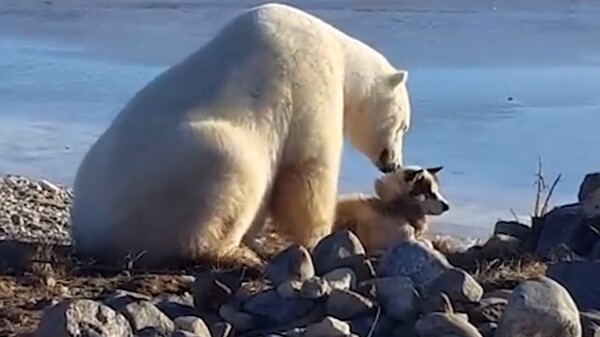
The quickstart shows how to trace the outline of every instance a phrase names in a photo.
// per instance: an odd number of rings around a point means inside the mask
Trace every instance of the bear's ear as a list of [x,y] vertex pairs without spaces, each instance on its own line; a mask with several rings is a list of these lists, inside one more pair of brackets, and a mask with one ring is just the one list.
[[443,166],[439,166],[435,167],[427,168],[427,171],[434,175],[440,172],[443,168]]
[[408,77],[408,72],[404,70],[398,70],[397,72],[391,75],[389,75],[387,81],[389,85],[392,89],[396,88],[397,86],[406,82]]

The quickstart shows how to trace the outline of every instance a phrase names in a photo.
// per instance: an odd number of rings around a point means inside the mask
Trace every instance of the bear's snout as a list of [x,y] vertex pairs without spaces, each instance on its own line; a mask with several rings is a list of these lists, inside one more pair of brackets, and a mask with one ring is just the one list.
[[390,173],[398,170],[401,166],[398,161],[393,154],[394,153],[387,148],[382,151],[379,157],[378,161],[376,164],[377,168],[384,174]]

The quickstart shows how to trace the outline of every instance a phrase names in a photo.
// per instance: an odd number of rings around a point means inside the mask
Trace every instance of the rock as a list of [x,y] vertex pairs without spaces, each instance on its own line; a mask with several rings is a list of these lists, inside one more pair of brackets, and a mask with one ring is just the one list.
[[299,281],[295,280],[292,280],[282,283],[278,286],[277,286],[276,290],[279,295],[284,298],[290,298],[299,297],[303,283]]
[[129,321],[135,333],[145,328],[151,327],[161,332],[172,332],[175,328],[173,321],[156,307],[156,306],[149,301],[140,301],[127,304],[123,308],[119,310]]
[[351,319],[357,316],[367,314],[375,308],[375,304],[369,299],[359,294],[349,290],[342,290],[334,289],[327,300],[326,306],[327,308],[327,313],[331,316],[343,320]]
[[496,323],[500,320],[507,304],[508,300],[504,298],[496,297],[484,297],[480,302],[477,307],[474,308],[469,312],[473,322],[480,323],[487,323],[491,322]]
[[313,302],[309,300],[301,298],[283,298],[274,290],[267,290],[256,295],[244,302],[242,307],[244,312],[257,316],[257,320],[266,323],[273,322],[278,324],[282,324],[303,316],[307,314],[313,306]]
[[377,270],[377,274],[381,277],[385,277],[402,276],[410,278],[417,287],[425,287],[431,283],[446,271],[452,267],[445,257],[436,250],[432,250],[422,243],[417,241],[405,241],[385,251],[379,263]]
[[256,321],[253,316],[247,313],[239,311],[233,306],[229,304],[224,304],[219,308],[218,312],[220,317],[230,324],[236,332],[242,332],[250,330],[254,328],[258,325]]
[[328,296],[332,289],[326,280],[318,276],[315,276],[305,281],[304,282],[300,290],[300,296],[306,299],[317,299],[326,296]]
[[581,312],[580,314],[582,326],[583,333],[582,337],[600,337],[600,311],[593,310],[588,312]]
[[344,322],[332,317],[326,317],[320,322],[311,324],[307,328],[304,335],[306,337],[341,337],[345,336],[350,335],[350,326],[348,323]]
[[317,275],[322,275],[336,268],[343,266],[342,260],[354,256],[361,255],[365,255],[365,250],[362,244],[355,234],[348,230],[339,230],[341,231],[336,231],[322,239],[315,247],[313,251],[313,259]]
[[469,274],[462,269],[454,268],[450,268],[432,282],[427,288],[426,293],[430,295],[445,293],[453,302],[472,303],[480,302],[484,292],[482,286]]
[[164,331],[160,331],[153,327],[146,327],[135,334],[136,337],[172,337],[172,333]]
[[582,219],[581,221],[570,234],[567,243],[568,247],[575,253],[580,256],[586,256],[591,254],[596,243],[600,242],[600,231],[597,229],[600,228],[600,222],[596,219]]
[[477,327],[479,331],[483,337],[494,337],[495,332],[497,328],[497,324],[496,323],[488,322],[489,323],[484,323],[478,326]]
[[537,280],[525,281],[515,288],[509,299],[496,331],[495,337],[530,337],[534,335],[541,337],[552,337],[556,336],[567,337],[580,337],[582,333],[581,323],[577,307],[567,290],[557,282],[547,277]]
[[194,305],[198,311],[215,311],[223,304],[229,301],[238,289],[241,282],[241,276],[236,273],[229,273],[223,272],[219,273],[209,272],[204,272],[197,275],[192,286],[192,291],[194,298]]
[[167,315],[172,320],[182,316],[192,316],[196,314],[196,310],[193,306],[178,302],[173,301],[168,299],[159,302],[155,304],[157,308]]
[[583,216],[582,208],[580,204],[568,204],[562,206],[556,207],[542,217],[539,236],[535,250],[535,254],[539,256],[546,256],[551,249],[561,244],[565,244],[571,233],[574,230],[584,217]]
[[595,244],[594,247],[589,255],[589,259],[592,260],[600,260],[600,242],[599,242]]
[[234,336],[233,325],[227,322],[216,322],[210,326],[211,336],[214,337],[232,337]]
[[351,332],[356,335],[361,336],[368,336],[372,329],[371,337],[405,336],[406,331],[403,331],[403,334],[399,335],[393,333],[394,329],[397,324],[397,322],[385,315],[378,315],[375,313],[368,315],[364,315],[358,316],[349,321]]
[[276,286],[287,281],[295,280],[302,281],[309,279],[315,275],[315,270],[311,256],[307,249],[301,245],[293,244],[270,260],[265,269],[265,276]]
[[426,314],[416,322],[415,327],[419,337],[439,337],[443,336],[454,337],[482,337],[481,333],[465,319],[462,316],[451,313],[434,312]]
[[403,277],[388,277],[369,280],[363,283],[374,285],[374,296],[377,301],[382,307],[384,311],[389,317],[402,321],[411,320],[418,314],[418,301],[417,292],[414,288],[413,283],[409,278]]
[[193,316],[183,316],[174,319],[175,329],[187,331],[192,333],[199,337],[211,337],[211,332],[206,324],[201,318]]
[[591,194],[593,192],[600,189],[600,172],[593,172],[595,173],[590,173],[585,176],[580,185],[578,195],[578,201],[581,202],[585,201]]
[[419,336],[415,328],[415,322],[406,322],[398,325],[397,325],[393,331],[392,335],[388,335],[386,336],[399,337],[419,337]]
[[145,295],[124,290],[119,289],[107,297],[104,301],[105,304],[116,310],[120,310],[130,303],[141,301],[150,301],[153,299],[149,296]]
[[[169,336],[172,337],[201,337],[201,336],[185,330],[176,330]],[[202,337],[204,336],[203,334]]]
[[597,281],[600,276],[600,261],[575,261],[571,262],[561,262],[549,265],[546,274],[551,278],[555,280],[567,289],[581,311],[600,310],[600,287],[598,287]]
[[518,239],[524,241],[528,239],[531,232],[531,228],[526,225],[516,221],[507,221],[501,220],[496,222],[493,234],[507,235]]
[[106,305],[98,302],[86,299],[76,299],[74,300],[67,300],[49,308],[45,311],[34,335],[36,337],[60,337],[83,336],[114,337],[128,337],[132,335],[132,330],[130,325],[126,318]]
[[582,203],[582,207],[585,218],[591,219],[596,218],[596,219],[600,218],[600,188],[598,188],[590,193],[590,194]]
[[332,289],[347,290],[354,289],[356,286],[356,275],[352,269],[343,267],[335,269],[327,273],[322,278],[330,285]]
[[554,263],[559,262],[563,262],[580,261],[584,260],[584,258],[575,253],[570,247],[565,244],[559,244],[559,245],[551,248],[541,257],[548,262]]

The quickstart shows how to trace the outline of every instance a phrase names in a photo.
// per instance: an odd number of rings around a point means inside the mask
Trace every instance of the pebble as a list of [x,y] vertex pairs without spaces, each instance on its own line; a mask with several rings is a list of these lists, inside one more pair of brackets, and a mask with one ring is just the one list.
[[579,312],[575,303],[566,289],[557,282],[547,277],[537,280],[525,281],[515,288],[509,299],[495,334],[495,337],[530,337],[534,335],[540,337],[552,337],[556,336],[567,337],[581,337],[582,331]]
[[307,249],[300,245],[295,244],[290,246],[269,261],[265,269],[265,276],[276,286],[282,283],[293,280],[303,281],[309,279],[315,275],[315,270],[311,256]]
[[130,324],[124,316],[102,303],[87,299],[77,299],[75,300],[66,300],[58,304],[47,309],[44,313],[36,331],[33,337],[60,337],[83,336],[112,337],[130,337],[132,334],[132,329]]

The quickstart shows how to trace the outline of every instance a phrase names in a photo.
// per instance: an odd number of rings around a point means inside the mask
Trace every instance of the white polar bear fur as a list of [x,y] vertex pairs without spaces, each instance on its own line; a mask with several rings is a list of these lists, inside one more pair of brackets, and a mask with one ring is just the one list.
[[[295,242],[310,248],[331,231],[335,211],[338,177],[344,136],[380,169],[391,163],[402,165],[402,139],[410,124],[410,107],[406,85],[407,71],[395,69],[380,53],[312,15],[286,5],[265,4],[246,11],[231,21],[207,44],[154,79],[132,98],[84,157],[76,174],[71,218],[73,238],[78,251],[100,257],[120,257],[128,253],[144,252],[148,261],[156,262],[176,258],[196,260],[205,257],[225,262],[260,263],[256,256],[239,244],[250,241],[268,216]],[[379,157],[384,149],[389,149],[388,162],[382,163]]]

